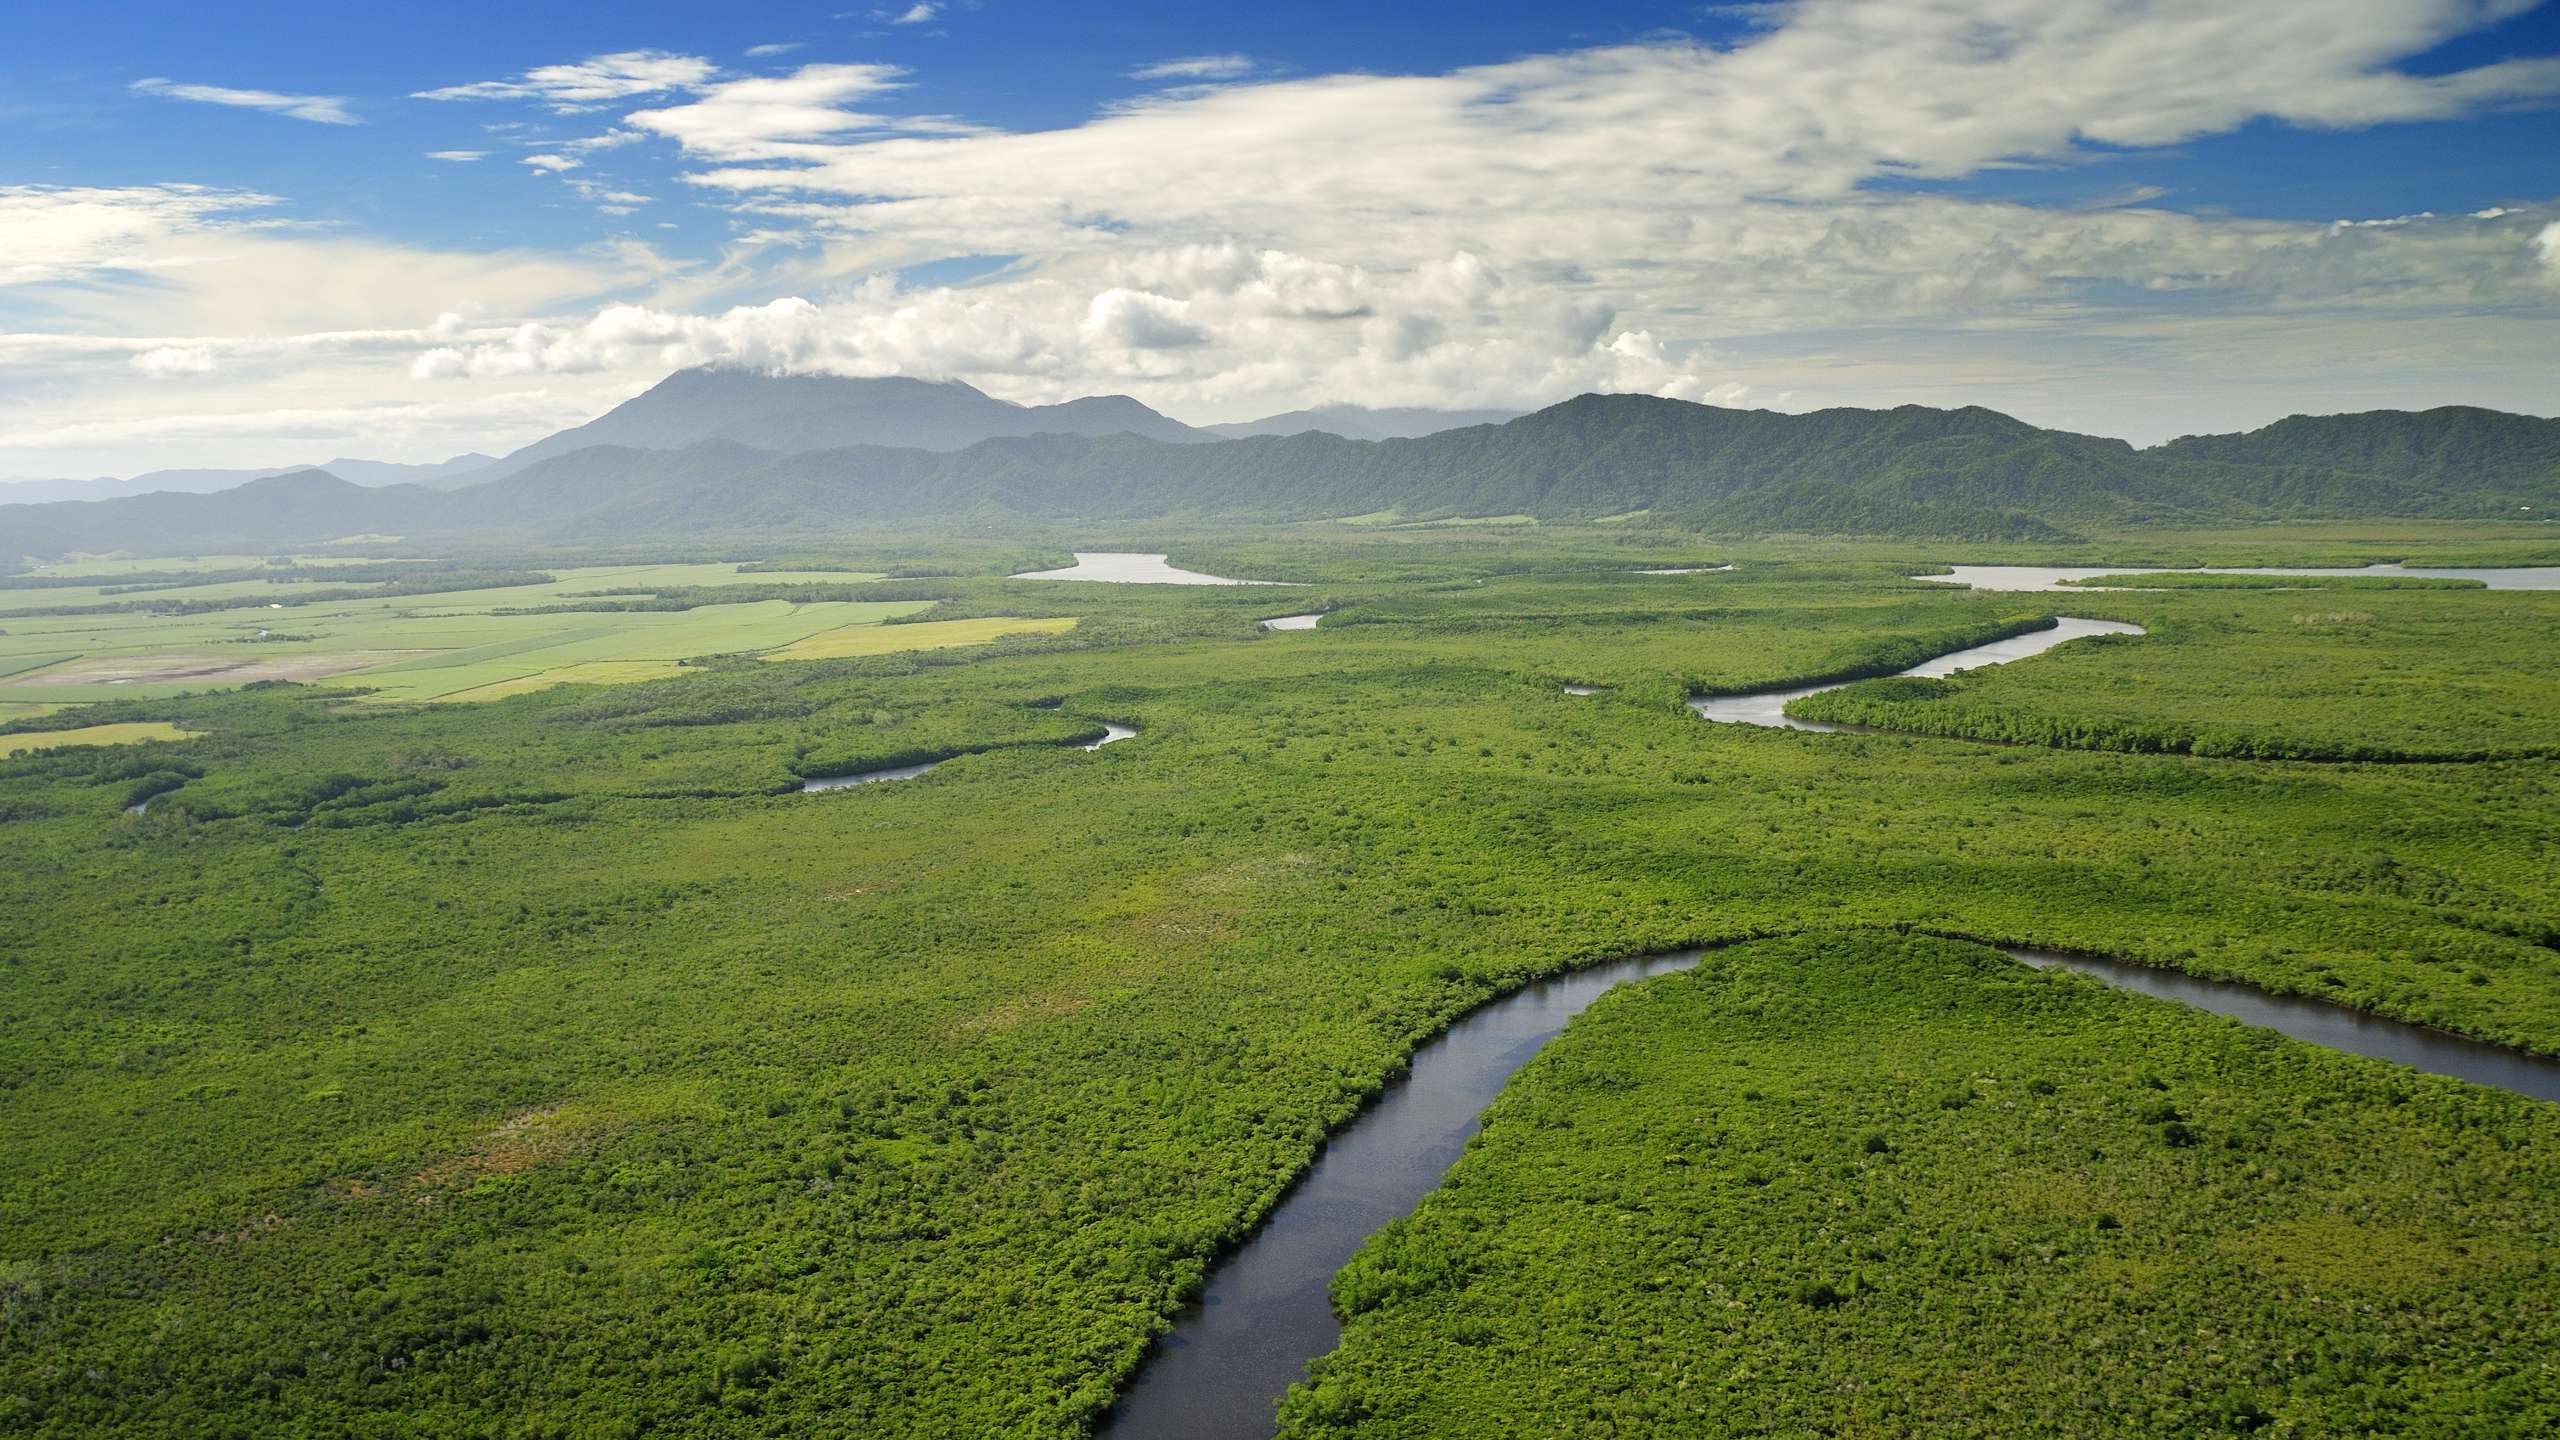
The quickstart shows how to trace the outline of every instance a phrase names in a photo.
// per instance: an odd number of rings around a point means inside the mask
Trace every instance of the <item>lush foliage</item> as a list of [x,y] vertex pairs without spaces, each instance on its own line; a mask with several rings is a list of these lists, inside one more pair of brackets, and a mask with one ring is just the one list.
[[2181,595],[2174,601],[2111,594],[2055,600],[2073,610],[2138,621],[2150,632],[2140,637],[2104,636],[2073,642],[2030,666],[1985,667],[1944,680],[1878,679],[1793,701],[1787,711],[1805,718],[2014,743],[2246,758],[2369,761],[2450,761],[2560,755],[2560,711],[2548,699],[2560,685],[2560,655],[2545,639],[2560,626],[2560,595],[2549,592],[2444,593],[2288,590],[2278,594]]
[[[1756,730],[1697,721],[1682,693],[1858,671],[2037,613],[2035,601],[1912,583],[1872,555],[1746,553],[1735,572],[1662,578],[1626,572],[1699,558],[1629,545],[1406,535],[1236,543],[1176,559],[1305,585],[1197,590],[960,578],[934,611],[1085,617],[1072,630],[961,648],[811,662],[715,661],[662,681],[549,690],[471,706],[379,707],[292,685],[94,705],[33,724],[172,722],[203,737],[0,760],[1,905],[10,917],[0,1014],[0,1427],[39,1435],[807,1433],[1070,1436],[1085,1428],[1186,1292],[1422,1036],[1505,985],[1600,956],[1842,925],[1922,928],[2146,958],[2560,1052],[2560,804],[2549,762],[2323,767]],[[2249,694],[2268,634],[2198,621],[2179,647],[2186,684]],[[2068,598],[2154,627],[2294,598],[2164,595]],[[2423,1137],[2350,1090],[2322,1113],[2368,1126],[2367,1159],[2405,1168]],[[2465,606],[2483,633],[2539,624],[2511,595],[2356,595],[2354,606]],[[940,754],[960,756],[917,780],[804,796],[797,778]],[[2330,702],[2279,691],[2249,702],[2254,727],[2309,730]],[[2341,653],[2425,668],[2433,651],[2346,632]],[[2503,699],[2448,685],[2445,712],[2485,729]],[[1315,632],[1260,633],[1257,614],[1326,609]],[[2066,647],[2010,673],[2142,650]],[[1104,720],[1137,726],[1137,739],[1081,753]],[[2426,1211],[2428,1244],[2471,1243]]]
[[1345,1342],[1286,1406],[1285,1436],[1905,1434],[1930,1436],[2340,1434],[2546,1435],[2560,1425],[2560,1385],[2545,1357],[2560,1338],[2560,1107],[2314,1048],[1949,941],[1856,933],[1749,945],[1603,999],[1515,1079],[1440,1192],[1373,1239],[1333,1283]]
[[0,507],[0,530],[20,538],[0,550],[40,554],[121,546],[149,550],[319,541],[362,531],[433,537],[443,544],[532,544],[564,534],[598,543],[750,536],[776,543],[929,525],[938,531],[987,523],[1333,520],[1494,525],[1643,518],[1721,534],[1846,534],[2061,543],[2093,527],[2359,516],[2515,517],[2560,503],[2560,422],[2481,411],[2348,416],[2361,438],[2322,442],[2276,464],[2261,437],[2213,437],[2146,452],[2112,439],[2048,430],[1981,408],[1832,409],[1801,415],[1721,408],[1639,395],[1584,395],[1510,422],[1372,443],[1318,432],[1206,442],[1151,415],[993,435],[961,448],[957,433],[914,437],[915,448],[845,443],[846,425],[870,426],[862,407],[805,408],[794,393],[856,383],[751,377],[695,383],[723,390],[720,404],[632,423],[624,411],[542,442],[451,492],[344,484],[318,472],[268,478],[216,495],[150,495],[109,502]]

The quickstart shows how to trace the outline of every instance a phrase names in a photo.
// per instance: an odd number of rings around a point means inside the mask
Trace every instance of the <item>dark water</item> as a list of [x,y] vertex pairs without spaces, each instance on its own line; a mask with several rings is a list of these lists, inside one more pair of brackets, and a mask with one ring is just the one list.
[[[942,759],[917,764],[882,768],[834,776],[803,778],[802,793],[825,791],[854,786],[915,778],[946,762]],[[1135,737],[1138,733],[1134,728],[1107,721],[1103,723],[1106,734],[1091,742],[1073,743],[1075,748],[1087,751],[1096,751],[1112,743]]]
[[936,760],[916,764],[884,768],[835,776],[804,778],[802,788],[803,793],[825,791],[854,786],[913,778],[923,774],[944,762]]
[[2037,968],[2061,968],[2093,976],[2121,988],[2176,1001],[2331,1049],[2396,1062],[2418,1070],[2506,1090],[2543,1100],[2560,1101],[2560,1062],[2422,1027],[2381,1018],[2313,998],[2272,994],[2238,983],[2203,979],[2175,971],[2115,960],[2024,948],[2002,947],[2012,957]]
[[1098,1433],[1113,1440],[1199,1440],[1270,1436],[1278,1399],[1313,1359],[1336,1348],[1340,1329],[1329,1302],[1328,1282],[1373,1231],[1412,1209],[1435,1188],[1508,1078],[1573,1017],[1618,983],[1693,967],[1700,951],[1611,962],[1530,985],[1474,1011],[1416,1051],[1409,1074],[1329,1142],[1313,1166],[1246,1244],[1212,1269],[1202,1299],[1181,1316]]
[[[1410,1211],[1441,1182],[1504,1083],[1574,1016],[1619,983],[1692,968],[1702,953],[1694,950],[1612,962],[1534,984],[1486,1004],[1416,1051],[1410,1072],[1331,1140],[1314,1165],[1244,1246],[1212,1268],[1201,1301],[1183,1313],[1097,1433],[1108,1440],[1262,1440],[1272,1434],[1277,1401],[1313,1360],[1337,1348],[1341,1331],[1329,1303],[1328,1281],[1378,1228]],[[2544,1099],[2560,1101],[2560,1063],[2310,1000],[2114,961],[2004,946],[2009,956],[2039,968],[2063,968],[2271,1029],[2299,1040]]]
[[[2032,656],[2074,639],[2103,634],[2144,634],[2142,627],[2118,622],[2062,616],[2052,629],[2033,631],[1942,655],[1898,673],[1904,676],[1943,677],[1959,670],[2006,663]],[[1865,728],[1787,717],[1783,707],[1793,699],[1838,688],[1850,682],[1833,683],[1732,695],[1696,696],[1687,701],[1689,707],[1708,720],[1819,732],[1857,731]]]

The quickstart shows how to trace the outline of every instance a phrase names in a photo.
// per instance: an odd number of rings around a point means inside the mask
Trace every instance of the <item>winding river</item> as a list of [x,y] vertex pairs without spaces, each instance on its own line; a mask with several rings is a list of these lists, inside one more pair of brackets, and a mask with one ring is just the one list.
[[[800,789],[803,794],[913,778],[923,775],[954,756],[919,763],[881,768],[832,776],[803,778]],[[1104,721],[1104,735],[1089,742],[1062,742],[1075,748],[1090,752],[1135,736],[1138,732],[1132,727]]]
[[[1617,985],[1694,967],[1703,950],[1616,960],[1531,984],[1475,1009],[1415,1051],[1409,1072],[1328,1141],[1313,1165],[1243,1245],[1212,1267],[1202,1294],[1154,1349],[1098,1433],[1108,1440],[1261,1440],[1273,1433],[1276,1403],[1312,1360],[1337,1348],[1341,1330],[1329,1303],[1329,1280],[1379,1227],[1411,1210],[1440,1183],[1504,1084],[1576,1015]],[[2312,1000],[2122,962],[2025,948],[1999,947],[2025,965],[2073,970],[2126,989],[2176,1000],[2312,1043],[2547,1100],[2560,1102],[2560,1062]]]
[[[1942,655],[1896,673],[1902,676],[1943,677],[1964,669],[2007,663],[2032,656],[2081,637],[2108,634],[2140,635],[2146,633],[2141,627],[2120,622],[2061,616],[2053,628],[2028,632]],[[1863,728],[1785,716],[1784,705],[1797,698],[1839,688],[1855,681],[1838,682],[1729,695],[1692,696],[1689,707],[1708,720],[1817,732],[1853,731]]]
[[2560,566],[2468,568],[2409,566],[2393,562],[2357,567],[2197,567],[2175,568],[2132,566],[2081,567],[1949,565],[1950,574],[1917,576],[1912,578],[1985,590],[2017,592],[2087,593],[2092,587],[2063,585],[2063,581],[2093,579],[2101,576],[2181,573],[2318,577],[2404,577],[2476,580],[2490,590],[2560,590]]
[[[1202,1292],[1155,1347],[1097,1433],[1111,1440],[1257,1440],[1273,1433],[1276,1403],[1311,1361],[1337,1348],[1341,1329],[1330,1305],[1329,1280],[1379,1227],[1409,1212],[1437,1187],[1510,1077],[1581,1011],[1618,984],[1692,968],[1702,950],[1617,960],[1531,984],[1479,1007],[1416,1050],[1408,1072],[1326,1143],[1313,1164],[1242,1245],[1211,1268]],[[2110,959],[2019,947],[2000,947],[2025,966],[2073,971],[2122,988],[2188,1005],[2310,1043],[2560,1103],[2560,1062],[2332,1004]],[[2064,616],[2055,627],[1956,651],[1899,673],[1926,677],[2016,660],[2087,635],[2144,633],[2134,625]],[[1785,701],[1836,686],[1820,685],[1690,701],[1707,719],[1809,730],[1846,728],[1784,717]]]

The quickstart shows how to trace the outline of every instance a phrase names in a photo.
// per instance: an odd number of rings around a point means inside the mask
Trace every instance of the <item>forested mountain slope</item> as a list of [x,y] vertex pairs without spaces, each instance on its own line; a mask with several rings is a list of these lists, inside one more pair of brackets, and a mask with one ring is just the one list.
[[[1570,523],[1640,511],[1705,532],[1858,534],[1967,539],[2053,539],[2101,526],[2397,516],[2493,517],[2560,506],[2560,422],[2465,409],[2297,419],[2242,436],[2190,437],[2147,451],[2113,439],[2049,430],[1979,407],[1772,413],[1629,395],[1586,395],[1510,421],[1371,443],[1317,431],[1206,442],[1183,426],[1171,440],[1133,432],[1004,434],[948,450],[924,444],[811,446],[801,442],[875,421],[857,412],[829,419],[811,395],[877,400],[889,387],[918,398],[901,432],[943,441],[1000,407],[1022,423],[1163,421],[1133,401],[1104,398],[1037,410],[1006,406],[964,386],[770,377],[693,370],[561,440],[611,434],[453,491],[346,485],[316,471],[264,480],[218,495],[153,495],[97,504],[0,507],[0,555],[45,555],[63,550],[294,543],[375,531],[449,542],[613,541],[896,528],[976,514],[1040,522],[1153,520],[1304,521],[1393,512],[1402,519],[1513,515]],[[707,425],[766,440],[696,434]]]

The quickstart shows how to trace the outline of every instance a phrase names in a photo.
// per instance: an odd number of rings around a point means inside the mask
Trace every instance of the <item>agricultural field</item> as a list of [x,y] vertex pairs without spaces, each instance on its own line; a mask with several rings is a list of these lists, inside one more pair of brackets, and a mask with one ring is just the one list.
[[[1698,970],[1606,998],[1520,1078],[1452,1182],[1340,1277],[1347,1340],[1285,1412],[1297,1434],[1692,1433],[1692,1423],[1990,1434],[2073,1427],[2086,1338],[2108,1348],[2102,1430],[2493,1433],[2550,1416],[2551,1107],[2346,1058],[1908,932],[2116,955],[2560,1056],[2560,776],[2541,749],[2560,702],[2546,596],[2417,590],[1982,593],[1908,578],[1941,554],[1832,544],[1703,550],[1560,532],[1351,533],[1342,527],[1172,550],[1174,564],[1298,589],[1019,582],[936,553],[642,582],[556,568],[544,586],[306,605],[380,607],[331,631],[340,655],[447,624],[456,663],[178,696],[133,689],[16,726],[171,725],[195,735],[0,759],[11,935],[0,1000],[0,1429],[47,1437],[208,1433],[1087,1435],[1207,1274],[1431,1034],[1522,982],[1608,958],[1724,943]],[[2170,729],[2244,696],[2236,729],[2305,751],[2351,739],[2496,748],[2484,758],[2404,765],[1708,724],[1685,696],[1886,673],[2061,613],[2142,624],[2146,637],[2071,645],[1960,683],[2027,712]],[[554,667],[656,664],[579,640],[462,661],[499,624],[632,627],[694,665],[505,693]],[[1884,1339],[1955,1324],[2003,1369],[1957,1388],[1946,1349]],[[921,778],[806,794],[803,779],[933,760]],[[347,704],[350,682],[480,703]],[[583,609],[511,617],[529,588]],[[1258,618],[1309,611],[1316,630],[1264,632]],[[903,629],[946,643],[862,653]],[[821,606],[906,609],[814,624]]]
[[[803,601],[744,598],[790,586],[846,587],[882,577],[860,572],[743,571],[735,564],[596,565],[496,573],[463,569],[441,590],[435,566],[416,566],[420,578],[345,583],[330,572],[383,561],[312,567],[296,561],[283,577],[136,586],[134,568],[98,573],[101,585],[0,588],[0,705],[153,697],[272,679],[360,687],[376,703],[492,698],[561,683],[609,683],[671,674],[682,659],[815,643],[842,653],[965,642],[933,635],[852,635],[925,608],[930,601]],[[677,611],[575,609],[608,593],[696,592],[741,586],[740,601]],[[186,568],[221,573],[233,568],[211,560]],[[81,568],[69,576],[39,572],[30,578],[88,578]],[[172,571],[168,562],[149,562],[154,574]]]

